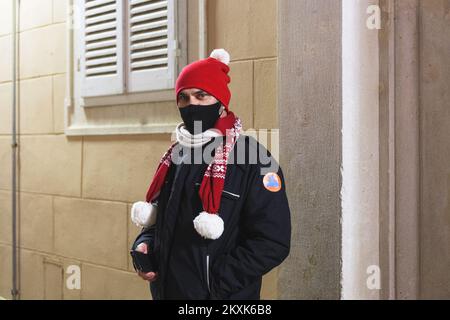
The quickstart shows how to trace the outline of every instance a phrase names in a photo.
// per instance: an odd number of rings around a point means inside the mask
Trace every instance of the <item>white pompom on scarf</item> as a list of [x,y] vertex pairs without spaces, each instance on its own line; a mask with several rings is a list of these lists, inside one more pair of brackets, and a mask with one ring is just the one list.
[[222,234],[224,230],[224,222],[221,217],[217,214],[213,214],[203,211],[194,219],[194,228],[201,236],[205,238],[214,240],[219,238]]
[[230,54],[224,49],[214,49],[210,55],[210,57],[211,57],[227,65],[229,65],[230,61]]
[[157,206],[144,201],[140,201],[133,204],[131,210],[131,219],[137,226],[144,227],[150,227],[156,223],[157,211]]

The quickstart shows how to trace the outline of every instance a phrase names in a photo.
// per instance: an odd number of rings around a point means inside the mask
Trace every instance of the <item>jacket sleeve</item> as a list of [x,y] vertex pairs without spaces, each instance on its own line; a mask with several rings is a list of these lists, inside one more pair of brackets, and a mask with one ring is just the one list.
[[264,175],[262,164],[252,165],[248,187],[248,191],[241,215],[241,240],[233,250],[217,258],[211,269],[211,294],[213,298],[224,299],[258,280],[262,276],[278,265],[288,256],[290,249],[291,227],[290,213],[282,170],[277,166],[277,171],[268,174],[277,177],[273,173],[277,174],[281,182],[281,189],[273,188],[266,188],[263,181]]
[[152,250],[154,242],[155,230],[155,225],[148,228],[143,228],[141,232],[136,238],[133,244],[131,250],[135,250],[138,245],[142,243],[146,243],[149,247],[149,250]]
[[[150,252],[153,250],[154,242],[155,230],[155,226],[154,226],[147,228],[143,228],[140,234],[138,235],[131,248],[132,251],[136,250],[137,246],[142,243],[146,243],[148,247],[148,251]],[[138,272],[134,259],[134,255],[133,258],[133,266],[136,272],[137,270]]]

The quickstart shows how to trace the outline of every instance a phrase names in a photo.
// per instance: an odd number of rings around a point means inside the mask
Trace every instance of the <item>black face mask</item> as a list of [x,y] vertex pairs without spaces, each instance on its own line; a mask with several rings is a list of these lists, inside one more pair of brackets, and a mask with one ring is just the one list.
[[[211,105],[189,105],[185,107],[179,109],[181,117],[185,125],[187,130],[192,134],[198,134],[207,130],[213,128],[220,115],[221,101]],[[198,128],[195,128],[196,132],[194,132],[194,125],[196,121]],[[199,126],[201,121],[201,127]]]

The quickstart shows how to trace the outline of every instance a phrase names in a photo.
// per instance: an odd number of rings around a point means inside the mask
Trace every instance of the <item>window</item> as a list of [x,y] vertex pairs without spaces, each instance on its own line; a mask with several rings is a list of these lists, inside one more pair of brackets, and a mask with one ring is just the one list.
[[[66,135],[166,132],[170,132],[179,118],[161,114],[161,103],[174,102],[174,88],[176,77],[187,61],[188,9],[188,1],[184,0],[73,0],[72,26],[68,32],[69,44],[68,55],[70,63],[67,82]],[[136,111],[139,104],[148,109],[143,120],[136,118]],[[198,14],[198,2],[190,2],[191,11]],[[203,41],[198,34],[193,36],[196,43]],[[195,22],[200,18],[193,16]]]
[[128,1],[114,0],[96,0],[86,1],[79,1],[82,10],[81,35],[82,39],[78,57],[82,79],[82,96],[85,97],[157,90],[173,88],[175,77],[176,52],[178,48],[175,37],[174,0],[132,0]]

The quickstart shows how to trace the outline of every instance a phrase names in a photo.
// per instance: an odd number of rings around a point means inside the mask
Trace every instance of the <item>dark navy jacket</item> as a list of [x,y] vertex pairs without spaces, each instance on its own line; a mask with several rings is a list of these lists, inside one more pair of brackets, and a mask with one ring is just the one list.
[[[228,162],[225,183],[219,213],[224,222],[224,231],[220,238],[212,240],[202,238],[194,229],[193,220],[203,210],[198,192],[207,164],[172,164],[167,175],[158,200],[158,213],[156,225],[142,231],[135,241],[133,248],[143,242],[148,243],[157,263],[158,279],[150,284],[153,299],[260,299],[262,276],[281,263],[288,255],[290,248],[291,227],[290,214],[282,170],[271,156],[269,152],[252,137],[241,135],[231,154]],[[275,181],[263,182],[266,172],[276,173],[281,181],[281,189],[270,188]],[[273,174],[268,175],[273,179]]]

